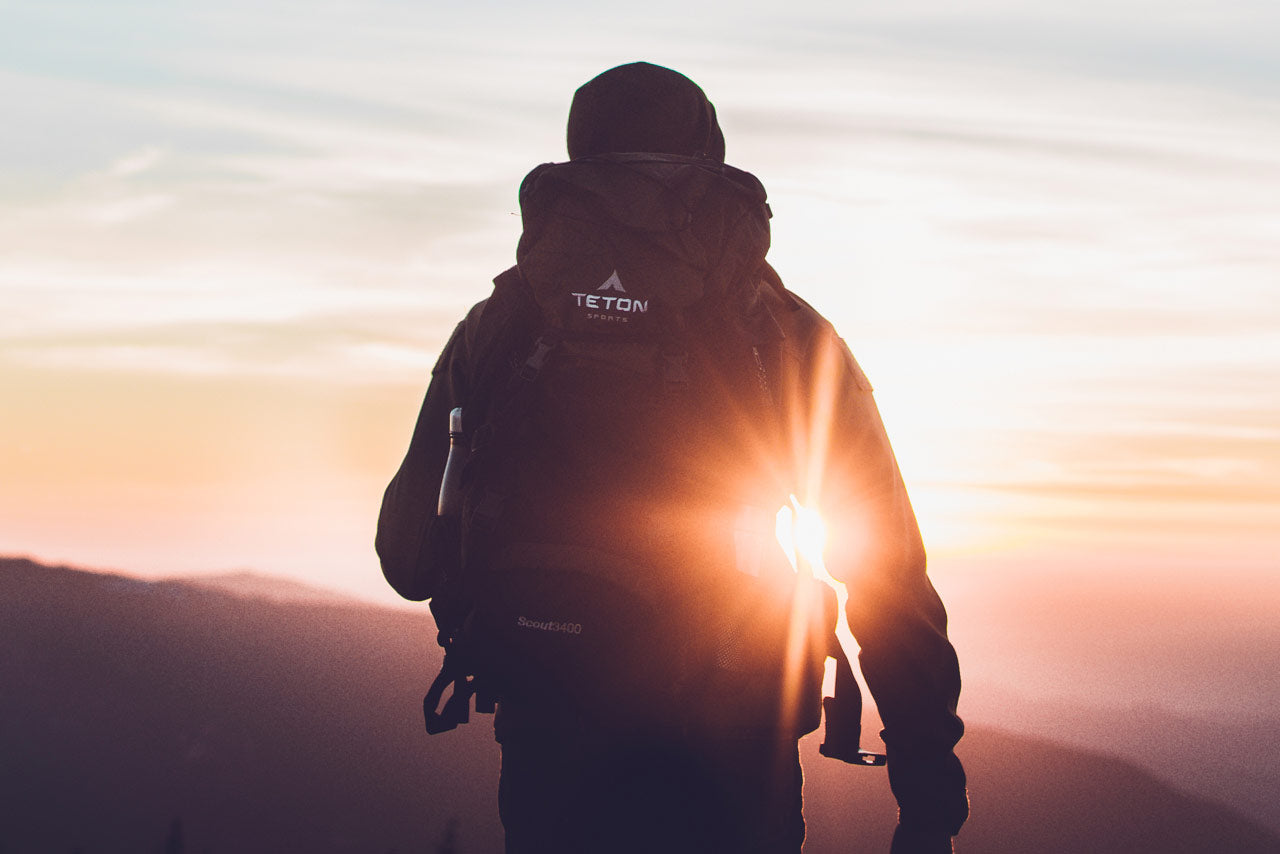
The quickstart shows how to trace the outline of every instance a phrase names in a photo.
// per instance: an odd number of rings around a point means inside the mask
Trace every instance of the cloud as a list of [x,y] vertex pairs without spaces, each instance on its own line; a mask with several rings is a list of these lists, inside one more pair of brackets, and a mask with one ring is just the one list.
[[146,218],[163,211],[172,206],[175,200],[171,195],[159,193],[151,193],[86,205],[81,208],[80,215],[92,222],[103,225],[116,225]]
[[12,334],[3,339],[0,367],[37,369],[64,373],[133,375],[140,378],[167,375],[229,379],[272,379],[317,382],[331,386],[372,383],[418,382],[427,375],[461,311],[450,303],[432,307],[384,293],[381,299],[369,298],[342,311],[317,312],[309,303],[305,314],[284,313],[275,321],[265,320],[261,309],[218,320],[207,311],[195,312],[183,318],[140,324],[138,318],[118,317],[114,328],[101,327],[76,331]]
[[116,160],[109,168],[108,174],[117,178],[124,178],[139,175],[153,168],[162,159],[164,152],[159,146],[147,146],[137,151],[126,155]]
[[867,2],[793,5],[775,19],[773,43],[806,60],[828,64],[834,57],[851,50],[927,61],[944,59],[996,68],[1059,72],[1099,79],[1156,80],[1210,86],[1223,90],[1277,96],[1280,67],[1270,36],[1280,27],[1280,10],[1265,0],[1195,1],[1173,5],[1136,0],[1063,4],[974,0],[961,4],[924,0],[892,6]]

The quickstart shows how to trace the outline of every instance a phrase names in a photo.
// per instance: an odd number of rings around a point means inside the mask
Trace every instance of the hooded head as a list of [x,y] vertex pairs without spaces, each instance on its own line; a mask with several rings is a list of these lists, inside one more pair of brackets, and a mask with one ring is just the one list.
[[634,62],[605,71],[579,88],[572,101],[567,128],[567,148],[571,159],[597,154],[645,152],[703,157],[719,162],[724,162],[724,138],[717,121],[714,107],[698,85],[677,71],[644,62]]

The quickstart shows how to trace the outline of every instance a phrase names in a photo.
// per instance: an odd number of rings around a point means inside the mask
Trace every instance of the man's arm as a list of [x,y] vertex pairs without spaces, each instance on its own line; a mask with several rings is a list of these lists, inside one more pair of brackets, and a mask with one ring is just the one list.
[[860,647],[859,661],[885,727],[882,734],[888,751],[890,784],[899,804],[901,825],[914,831],[954,835],[968,816],[965,774],[952,749],[964,731],[956,710],[961,685],[957,658],[947,635],[947,614],[926,573],[925,553],[916,518],[869,384],[843,343],[833,335],[820,338],[814,381],[830,390],[830,434],[821,504],[830,517],[829,566],[833,575],[847,584],[849,626]]
[[431,527],[435,520],[439,489],[449,447],[448,430],[449,412],[464,399],[469,352],[467,326],[477,313],[478,306],[455,329],[433,368],[431,380],[404,460],[384,493],[377,529],[375,544],[386,580],[403,598],[419,601],[430,598],[438,592],[442,568],[429,549]]

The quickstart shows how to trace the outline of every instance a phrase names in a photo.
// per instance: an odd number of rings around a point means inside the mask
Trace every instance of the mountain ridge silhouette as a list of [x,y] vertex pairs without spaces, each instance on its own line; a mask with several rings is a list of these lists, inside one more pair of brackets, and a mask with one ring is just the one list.
[[[450,838],[458,852],[501,851],[496,805],[497,750],[485,715],[449,734],[429,738],[422,729],[421,696],[440,659],[427,614],[357,602],[321,602],[255,598],[176,580],[156,582],[0,558],[0,767],[0,849],[6,853],[82,851],[86,854],[156,850],[179,820],[190,851],[251,853],[273,851],[339,852],[434,851]],[[1126,762],[1033,738],[973,726],[960,747],[969,773],[975,814],[956,843],[959,852],[1272,852],[1280,849],[1280,838],[1228,808],[1189,795]],[[883,772],[818,759],[813,737],[805,741],[807,851],[886,851],[896,814]]]

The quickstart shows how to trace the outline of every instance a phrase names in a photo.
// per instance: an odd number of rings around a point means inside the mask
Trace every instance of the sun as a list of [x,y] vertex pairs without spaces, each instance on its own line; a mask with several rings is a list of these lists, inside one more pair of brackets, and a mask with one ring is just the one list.
[[789,502],[778,509],[775,521],[775,536],[793,569],[829,583],[833,581],[826,569],[823,555],[827,536],[826,525],[820,512],[815,508],[801,504],[795,495],[791,495]]

